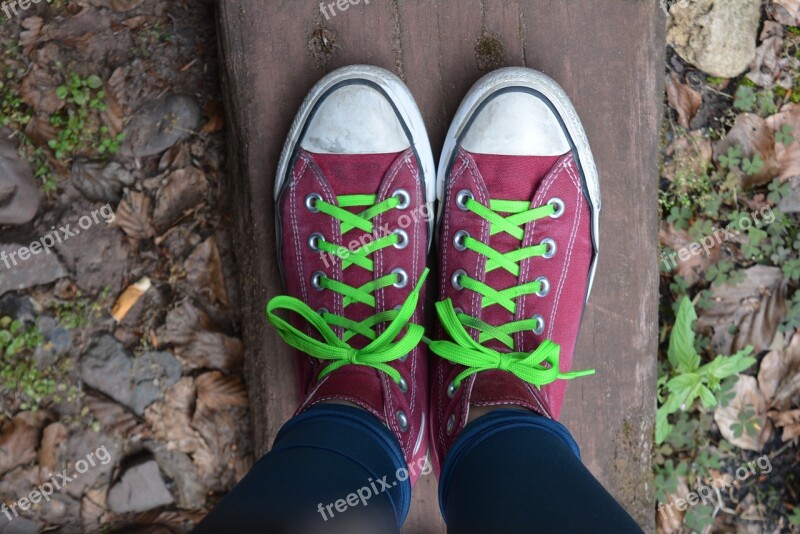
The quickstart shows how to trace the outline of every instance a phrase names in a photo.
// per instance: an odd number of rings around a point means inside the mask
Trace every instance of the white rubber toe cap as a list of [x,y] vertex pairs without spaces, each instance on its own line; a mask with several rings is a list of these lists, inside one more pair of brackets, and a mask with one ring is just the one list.
[[375,89],[363,84],[354,84],[340,87],[322,101],[312,117],[301,143],[304,149],[313,153],[342,154],[373,154],[402,152],[410,147],[410,142],[392,105],[383,94]]
[[570,150],[569,142],[556,116],[546,103],[530,93],[519,91],[512,91],[495,96],[480,110],[464,136],[461,144],[464,149],[473,153],[511,155],[548,156],[563,155]]

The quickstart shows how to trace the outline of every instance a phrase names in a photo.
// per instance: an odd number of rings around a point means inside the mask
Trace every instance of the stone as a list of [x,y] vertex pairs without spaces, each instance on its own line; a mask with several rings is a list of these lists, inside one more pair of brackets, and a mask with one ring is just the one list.
[[112,511],[118,513],[143,512],[174,503],[173,498],[166,485],[160,473],[158,465],[155,460],[151,460],[127,470],[123,475],[120,481],[111,488],[108,495],[108,504]]
[[147,103],[136,113],[124,131],[125,137],[119,152],[120,156],[146,157],[156,155],[168,149],[184,138],[188,136],[200,126],[202,118],[202,111],[194,98],[185,95],[169,94],[158,100]]
[[0,225],[23,225],[31,221],[36,215],[39,209],[40,197],[33,171],[28,161],[19,155],[17,148],[11,137],[11,132],[4,128],[0,128]]
[[[8,244],[0,244],[0,296],[8,292],[21,290],[51,283],[63,277],[67,276],[67,272],[63,266],[58,256],[48,250],[42,250],[39,244],[39,254],[33,255],[27,244],[6,243]],[[21,258],[20,251],[26,251]]]
[[670,19],[667,35],[667,41],[683,59],[710,75],[728,78],[736,77],[746,71],[756,55],[756,44],[761,14],[761,0],[697,0],[676,2],[670,9]]
[[782,199],[778,205],[778,209],[782,212],[786,214],[800,213],[800,177],[793,177],[789,179],[790,189],[790,194]]
[[81,360],[81,376],[86,384],[104,393],[118,402],[128,407],[138,415],[143,415],[146,407],[156,400],[163,398],[164,392],[180,378],[181,366],[177,359],[169,352],[146,352],[134,358],[125,349],[112,335],[102,334],[92,342]]
[[40,316],[37,321],[37,326],[44,339],[44,343],[37,347],[33,357],[38,367],[43,369],[56,363],[57,360],[68,352],[71,345],[71,339],[70,332],[66,329],[54,318],[47,316]]

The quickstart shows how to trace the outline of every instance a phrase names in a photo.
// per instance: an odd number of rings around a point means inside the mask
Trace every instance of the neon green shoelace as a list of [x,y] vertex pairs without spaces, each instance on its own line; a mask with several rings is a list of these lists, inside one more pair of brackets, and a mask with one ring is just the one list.
[[[593,374],[595,370],[577,371],[563,373],[559,371],[560,346],[546,339],[532,352],[516,352],[513,337],[515,333],[540,328],[539,319],[533,318],[510,322],[496,326],[455,310],[450,299],[436,303],[436,310],[442,325],[453,341],[442,340],[429,342],[429,348],[438,356],[465,367],[452,383],[456,388],[469,376],[487,370],[497,369],[509,372],[538,388],[559,379],[572,379]],[[522,227],[527,223],[554,215],[557,207],[552,204],[534,208],[526,201],[490,200],[489,208],[469,197],[463,205],[470,211],[490,222],[490,236],[504,231],[522,242],[525,232]],[[498,305],[513,314],[517,311],[516,298],[543,292],[545,282],[539,280],[498,290],[461,272],[454,282],[464,289],[473,291],[481,295],[481,308]],[[503,253],[465,234],[458,242],[461,248],[479,253],[487,258],[486,273],[502,268],[519,278],[521,261],[534,257],[545,257],[549,252],[548,242]],[[511,352],[500,352],[483,345],[490,340],[498,340]],[[474,339],[466,329],[478,331],[478,341]]]
[[[267,319],[289,345],[313,357],[330,362],[319,374],[319,379],[346,365],[360,365],[375,368],[387,374],[398,384],[401,380],[401,374],[388,364],[412,351],[424,336],[424,327],[409,322],[417,306],[422,285],[429,272],[425,269],[403,305],[399,309],[377,313],[359,322],[328,312],[319,313],[310,308],[306,303],[294,297],[280,296],[271,299],[266,308]],[[374,233],[373,218],[396,207],[402,202],[396,197],[391,197],[377,204],[375,195],[349,195],[337,197],[338,206],[318,199],[313,208],[340,221],[341,235],[358,228],[370,236]],[[375,291],[401,283],[409,283],[401,274],[394,272],[357,287],[322,276],[318,282],[320,288],[343,295],[343,309],[360,302],[376,309]],[[369,241],[353,251],[322,240],[315,242],[318,250],[341,259],[343,271],[356,265],[374,273],[374,265],[369,256],[379,250],[401,243],[401,235],[394,233]],[[280,310],[297,313],[318,332],[322,340],[317,339],[294,327],[275,313]],[[358,350],[347,343],[358,334],[370,340],[369,344]],[[376,325],[389,323],[380,335],[376,332]],[[334,327],[341,327],[344,331],[341,340],[334,331]],[[358,214],[346,210],[355,207],[367,207]],[[406,326],[408,331],[398,340],[394,340]]]

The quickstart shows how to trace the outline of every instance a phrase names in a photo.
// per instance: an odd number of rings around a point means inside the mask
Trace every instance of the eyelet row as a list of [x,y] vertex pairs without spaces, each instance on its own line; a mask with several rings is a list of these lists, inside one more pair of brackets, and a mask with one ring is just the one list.
[[[411,203],[411,196],[407,190],[403,189],[398,189],[392,193],[391,197],[399,199],[399,203],[396,207],[396,209],[403,210],[408,208]],[[324,200],[319,193],[310,193],[305,198],[305,205],[309,212],[318,214],[319,210],[316,205],[318,201]]]

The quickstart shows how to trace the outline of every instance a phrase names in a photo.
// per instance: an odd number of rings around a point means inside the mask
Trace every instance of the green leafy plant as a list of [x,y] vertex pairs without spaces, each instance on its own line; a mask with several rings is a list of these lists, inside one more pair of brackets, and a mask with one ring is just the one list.
[[752,176],[758,173],[764,167],[764,163],[759,154],[755,154],[752,159],[748,158],[744,158],[742,161],[742,169],[748,176]]
[[716,407],[718,400],[714,393],[720,390],[721,382],[726,378],[737,374],[751,367],[757,361],[751,356],[752,346],[731,356],[719,355],[709,363],[701,366],[701,358],[695,349],[695,334],[693,323],[697,317],[693,306],[688,297],[683,297],[680,303],[674,326],[669,340],[668,353],[671,378],[665,376],[660,385],[659,397],[662,401],[656,413],[655,438],[657,444],[662,444],[674,428],[669,421],[669,416],[680,411],[690,410],[698,398],[705,409]]
[[788,147],[794,140],[793,131],[793,127],[788,124],[784,124],[779,131],[775,132],[775,138],[776,142],[780,143]]
[[729,147],[726,154],[719,156],[719,161],[721,166],[726,169],[731,170],[739,167],[741,163],[742,152],[743,154],[742,148],[737,146],[738,147]]
[[744,85],[740,85],[736,90],[733,106],[737,109],[742,111],[751,112],[754,110],[756,103],[756,95],[754,89]]
[[688,206],[673,206],[667,219],[667,222],[673,225],[676,229],[687,229],[689,226],[689,221],[693,214],[692,208]]
[[779,178],[774,178],[767,187],[769,191],[767,198],[772,204],[776,205],[791,194],[791,187],[789,183],[783,181]]

